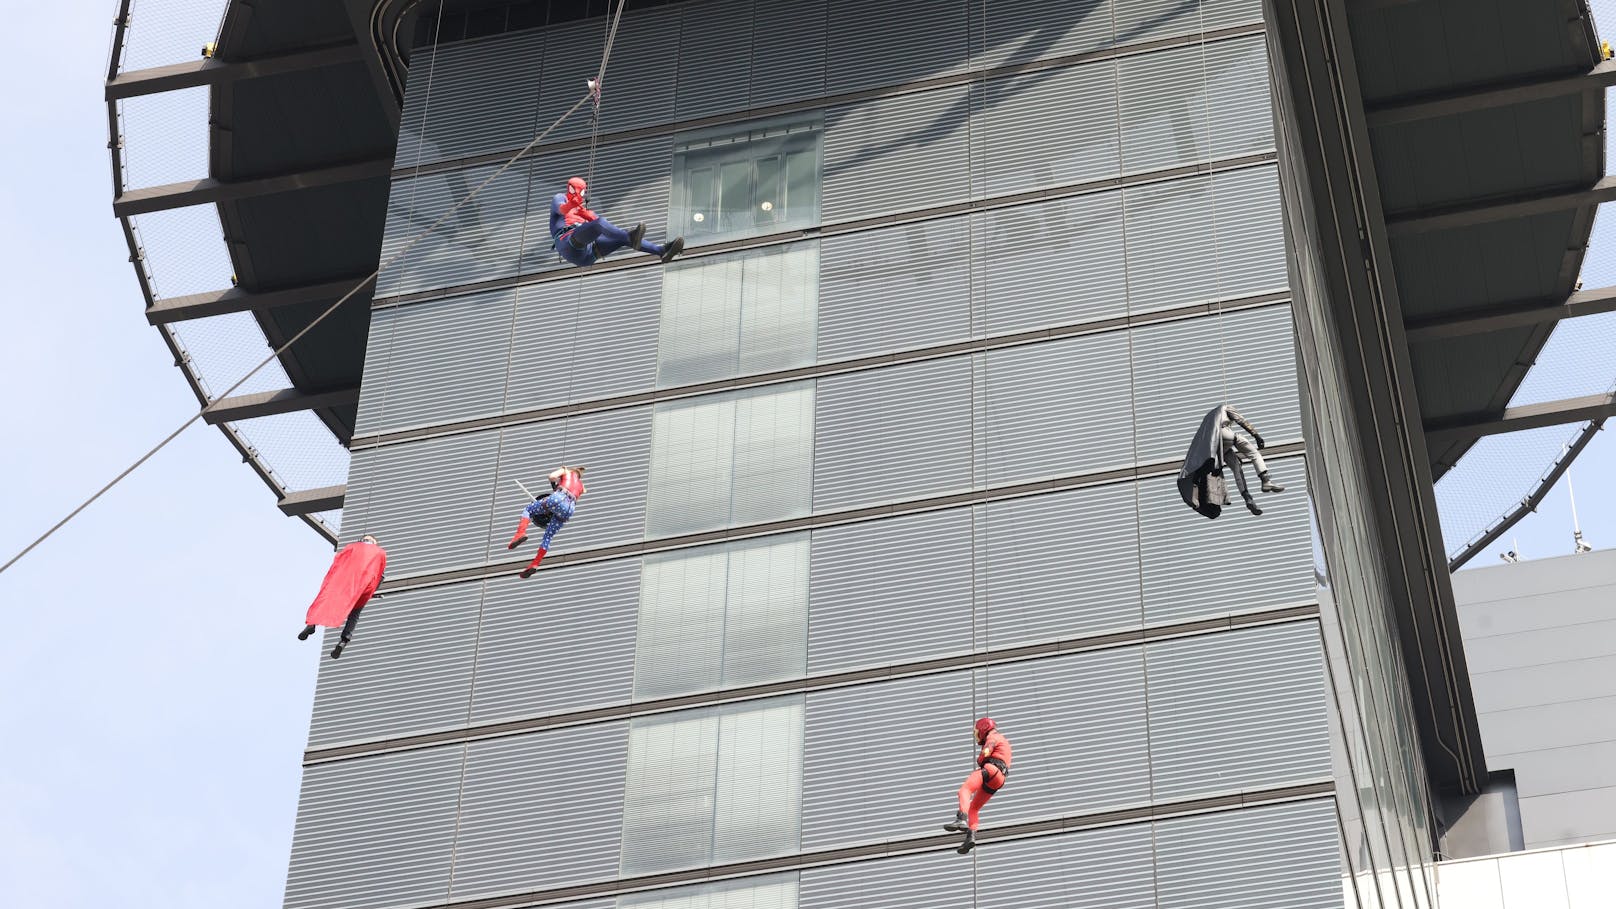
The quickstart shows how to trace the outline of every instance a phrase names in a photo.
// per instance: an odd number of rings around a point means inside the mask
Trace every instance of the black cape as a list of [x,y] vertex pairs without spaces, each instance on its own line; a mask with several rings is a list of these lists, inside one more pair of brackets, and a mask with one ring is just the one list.
[[1220,405],[1207,413],[1195,435],[1177,479],[1178,488],[1185,503],[1199,513],[1209,518],[1218,518],[1227,499],[1226,482],[1223,473],[1224,459],[1220,433],[1225,419],[1226,406]]

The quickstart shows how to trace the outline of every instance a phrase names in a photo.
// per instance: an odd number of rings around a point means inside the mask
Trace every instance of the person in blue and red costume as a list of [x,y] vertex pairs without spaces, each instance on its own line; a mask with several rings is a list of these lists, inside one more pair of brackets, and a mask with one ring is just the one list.
[[306,616],[306,626],[298,636],[299,640],[307,640],[319,626],[342,628],[339,640],[331,652],[332,659],[340,658],[345,646],[351,642],[361,610],[373,596],[384,577],[386,565],[386,552],[375,537],[367,534],[358,541],[347,546],[336,555]]
[[957,792],[958,810],[954,820],[944,825],[945,832],[965,832],[965,839],[957,849],[960,854],[968,854],[975,846],[975,832],[979,827],[979,811],[1005,783],[1010,767],[1012,756],[1010,743],[997,729],[996,723],[990,717],[982,717],[975,722],[974,734],[978,749],[975,759],[978,768],[968,776]]
[[550,230],[554,247],[561,258],[577,267],[590,265],[625,247],[658,256],[665,264],[683,251],[684,240],[677,237],[665,245],[644,240],[645,224],[638,224],[627,232],[586,207],[587,183],[582,177],[569,178],[566,190],[553,196],[550,212]]
[[519,574],[521,578],[528,578],[537,570],[555,536],[564,524],[573,517],[577,501],[587,491],[581,477],[586,467],[562,465],[547,476],[553,492],[537,499],[525,508],[518,527],[507,546],[508,550],[514,549],[526,540],[529,528],[536,523],[544,529],[538,551],[531,563]]

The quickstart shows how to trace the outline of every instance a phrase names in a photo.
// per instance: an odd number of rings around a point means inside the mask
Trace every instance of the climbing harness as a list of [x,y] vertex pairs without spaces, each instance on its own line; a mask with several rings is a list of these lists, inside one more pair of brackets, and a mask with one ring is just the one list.
[[460,200],[412,238],[299,331],[273,351],[212,401],[200,409],[55,524],[0,566],[0,574],[6,571],[146,462],[272,362],[277,359],[399,260],[480,195],[486,188],[527,155],[585,104],[593,99],[597,110],[596,127],[591,136],[591,165],[598,127],[599,87],[603,81],[615,35],[626,1],[619,0],[607,37],[599,71],[588,92]]

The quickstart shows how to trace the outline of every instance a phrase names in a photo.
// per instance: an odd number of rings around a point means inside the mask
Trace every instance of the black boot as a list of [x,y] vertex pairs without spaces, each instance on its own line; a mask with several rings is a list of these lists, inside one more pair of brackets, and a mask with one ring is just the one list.
[[943,825],[943,829],[947,832],[958,832],[968,830],[967,817],[966,812],[957,812],[953,821]]
[[974,831],[967,830],[963,841],[956,850],[958,854],[964,855],[969,853],[976,845]]
[[1284,491],[1285,487],[1273,482],[1268,473],[1258,474],[1261,481],[1261,488],[1264,493],[1275,493]]
[[628,232],[628,244],[629,248],[635,251],[639,251],[640,245],[643,239],[646,228],[644,224],[640,223]]
[[333,647],[330,655],[332,659],[339,659],[347,643],[346,641],[340,641]]
[[1253,498],[1248,493],[1242,495],[1246,506],[1252,515],[1259,516],[1263,514],[1263,510],[1258,506]]
[[299,640],[307,640],[316,630],[316,625],[307,625],[297,636]]
[[661,261],[665,263],[669,262],[683,251],[685,243],[682,237],[676,237],[667,244],[661,256]]

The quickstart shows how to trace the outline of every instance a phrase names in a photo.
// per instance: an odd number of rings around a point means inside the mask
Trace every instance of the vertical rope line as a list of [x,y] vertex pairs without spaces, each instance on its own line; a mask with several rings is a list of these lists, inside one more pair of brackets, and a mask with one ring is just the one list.
[[602,59],[593,88],[594,100],[591,118],[590,141],[588,161],[586,172],[586,183],[592,186],[599,130],[599,118],[604,82],[604,77],[614,44],[616,35],[626,1],[619,0],[617,9],[609,24],[603,43]]
[[[1219,238],[1216,195],[1216,172],[1209,172],[1207,177],[1213,253],[1214,295],[1219,351],[1220,376],[1222,388],[1221,404],[1229,403],[1230,392],[1227,373],[1225,334],[1225,317],[1223,313]],[[1207,148],[1207,158],[1211,160],[1213,137],[1211,82],[1207,61],[1207,45],[1204,15],[1205,0],[1197,4],[1198,27],[1200,35],[1199,52],[1201,62]]]
[[[413,222],[416,196],[419,190],[419,180],[425,146],[425,136],[429,119],[436,60],[440,40],[443,6],[441,0],[438,17],[434,27],[432,50],[430,57],[420,127],[408,198],[403,223],[407,225]],[[378,423],[385,422],[394,352],[397,339],[399,320],[403,317],[395,311],[388,334],[387,353],[381,377],[381,396],[378,415]],[[366,493],[361,535],[368,534],[371,526],[371,509],[377,483],[372,482]],[[350,479],[352,467],[352,456],[350,456]],[[378,273],[378,286],[382,276]]]

